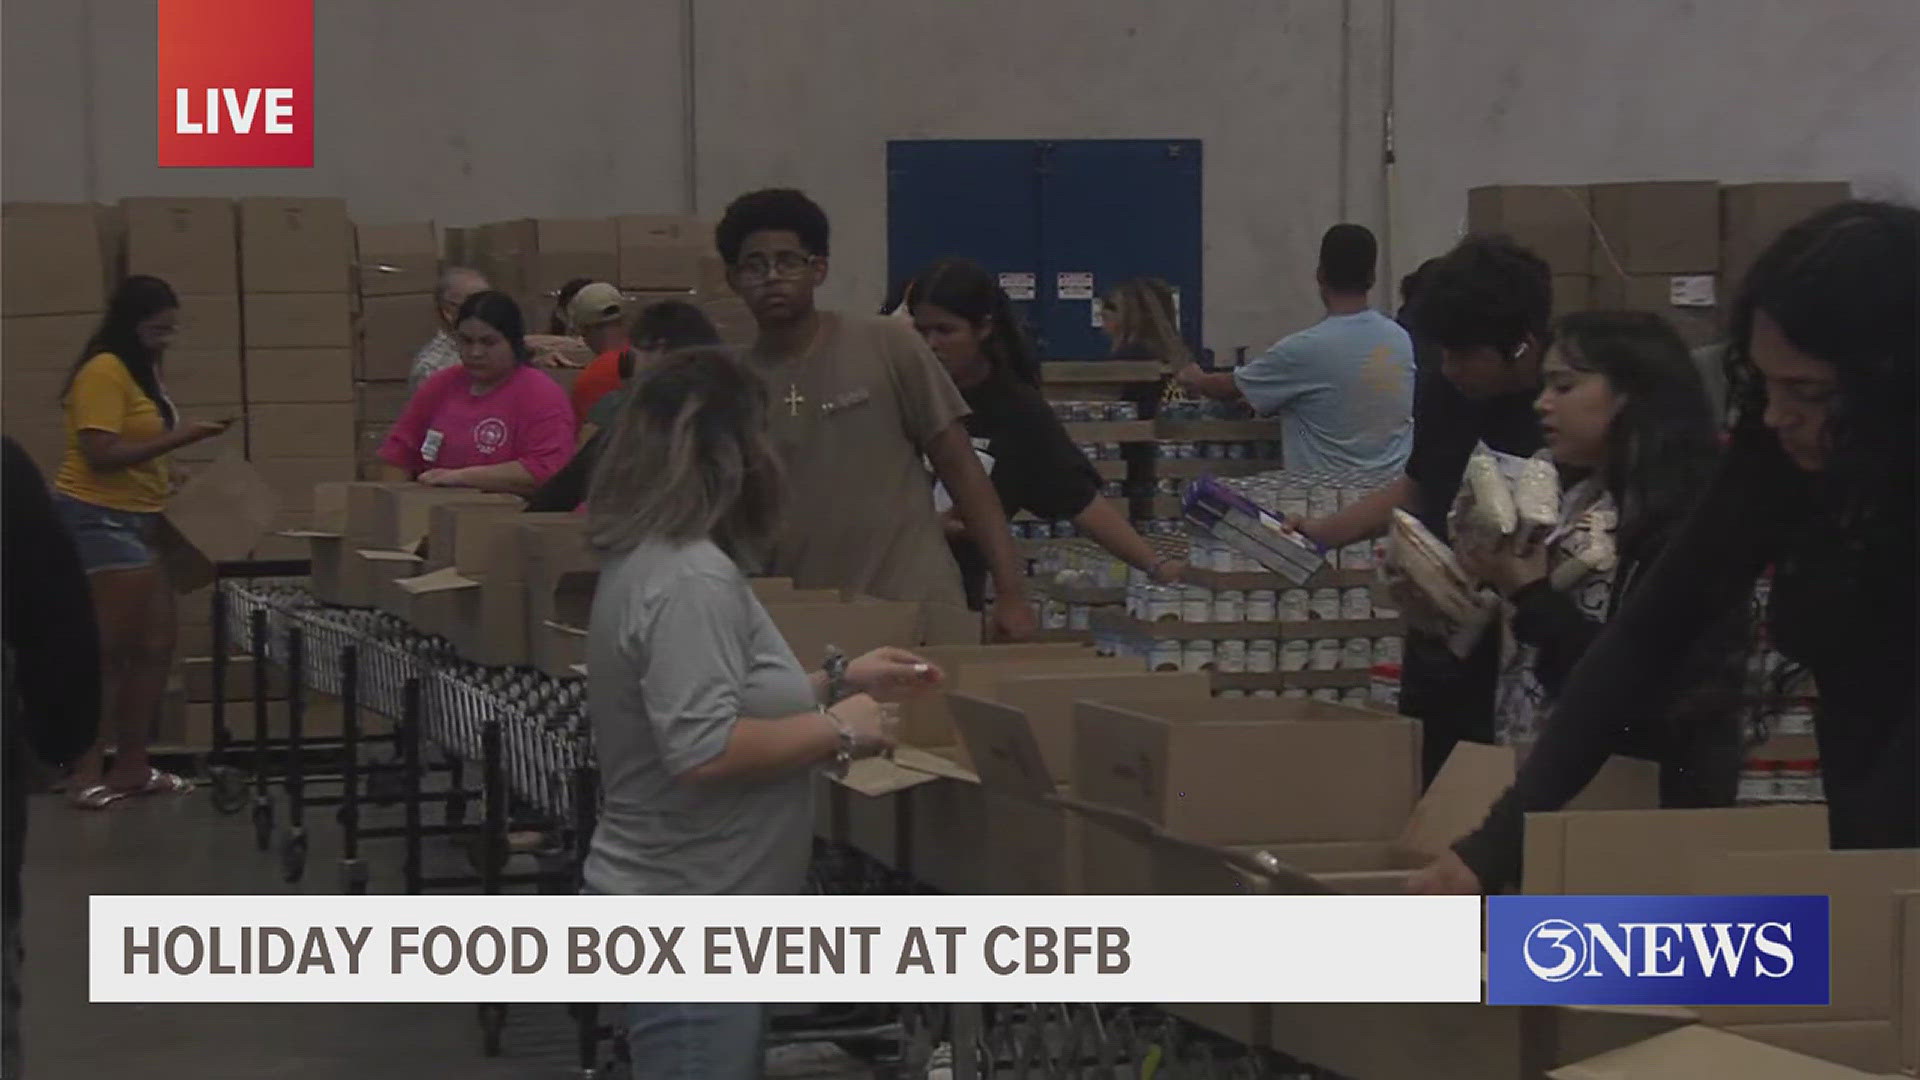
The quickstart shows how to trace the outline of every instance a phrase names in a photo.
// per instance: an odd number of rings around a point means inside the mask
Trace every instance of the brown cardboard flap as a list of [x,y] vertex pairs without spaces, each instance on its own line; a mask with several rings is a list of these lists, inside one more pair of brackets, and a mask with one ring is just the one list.
[[981,614],[963,607],[935,602],[923,603],[920,631],[916,645],[979,645],[983,639],[983,622]]
[[[1523,891],[1530,894],[1596,894],[1675,895],[1693,892],[1694,864],[1712,854],[1741,851],[1817,851],[1828,846],[1826,807],[1818,805],[1735,808],[1571,811],[1527,815]],[[1639,853],[1628,861],[1613,856],[1622,850]]]
[[1895,895],[1897,953],[1895,957],[1894,989],[1895,1015],[1903,1067],[1908,1072],[1920,1075],[1920,890],[1903,890]]
[[348,483],[331,481],[317,484],[313,491],[309,527],[315,534],[344,535],[347,528]]
[[448,567],[411,578],[398,579],[396,583],[401,589],[412,595],[436,594],[461,589],[479,588],[481,582],[462,576],[454,568]]
[[1737,1077],[1741,1080],[1860,1080],[1870,1074],[1770,1046],[1729,1033],[1695,1024],[1613,1051],[1550,1071],[1549,1080],[1699,1080],[1706,1077]]
[[[1210,681],[1204,673],[1161,673],[1137,671],[1086,673],[1077,672],[1005,674],[988,689],[993,698],[1023,713],[1032,738],[1054,782],[1065,782],[1071,779],[1074,761],[1075,712],[1078,702],[1088,701],[1137,707],[1144,711],[1185,711],[1211,701]],[[1317,705],[1322,709],[1337,707],[1314,703],[1260,701],[1260,705]]]
[[1042,800],[1057,790],[1026,714],[1020,710],[966,694],[949,694],[949,708],[963,745],[985,784],[996,790]]
[[[1477,828],[1500,795],[1513,783],[1514,757],[1510,748],[1461,741],[1455,748],[1416,807],[1399,842],[1404,851],[1431,858],[1443,853],[1455,841]],[[1570,805],[1587,809],[1653,808],[1658,806],[1658,766],[1648,762],[1613,756]]]
[[1314,895],[1346,891],[1330,885],[1328,881],[1284,864],[1257,848],[1219,845],[1187,840],[1160,831],[1152,840],[1156,892],[1175,894],[1260,893]]
[[231,451],[196,472],[169,500],[164,517],[173,530],[208,562],[217,563],[245,558],[270,531],[279,511],[278,498],[258,470]]
[[1901,1069],[1898,1027],[1891,1021],[1838,1021],[1743,1025],[1728,1025],[1722,1029],[1730,1033],[1788,1051],[1877,1075],[1895,1073]]
[[909,746],[902,746],[895,749],[893,759],[898,765],[943,778],[978,784],[981,778],[975,771],[940,754],[923,749]]
[[543,620],[543,627],[566,636],[584,638],[589,635],[586,629],[550,620]]
[[397,550],[357,549],[355,554],[371,562],[382,563],[417,563],[422,561],[420,556],[410,551]]
[[859,794],[872,798],[890,795],[940,779],[930,772],[909,768],[883,757],[874,757],[851,762],[844,777],[835,778],[834,782]]

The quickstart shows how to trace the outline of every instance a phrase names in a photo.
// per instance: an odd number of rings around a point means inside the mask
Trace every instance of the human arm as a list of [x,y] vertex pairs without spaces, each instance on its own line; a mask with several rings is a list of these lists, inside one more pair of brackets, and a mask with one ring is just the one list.
[[1403,509],[1411,511],[1419,504],[1420,486],[1408,475],[1402,474],[1358,501],[1324,518],[1301,523],[1300,532],[1328,549],[1338,548],[1383,534],[1391,523],[1393,511]]
[[428,469],[418,476],[420,482],[431,486],[472,488],[479,491],[527,496],[533,494],[541,485],[524,462],[516,460],[487,465],[470,466],[456,469]]
[[1182,388],[1210,399],[1222,401],[1238,401],[1243,397],[1233,372],[1208,372],[1201,369],[1197,363],[1189,362],[1175,374],[1175,380]]
[[1012,641],[1031,637],[1035,627],[1028,600],[1025,581],[1000,500],[977,457],[961,422],[956,420],[923,448],[939,480],[946,488],[961,519],[966,523],[968,535],[987,563],[995,584],[994,621],[1002,635]]
[[528,512],[570,512],[585,502],[593,470],[604,448],[605,438],[604,430],[596,430],[583,444],[570,461],[536,490],[530,498],[527,508]]
[[1453,845],[1454,861],[1468,868],[1484,890],[1497,891],[1518,880],[1525,813],[1558,810],[1579,793],[1606,762],[1628,717],[1661,714],[1673,700],[1694,642],[1750,594],[1752,584],[1772,555],[1792,499],[1783,489],[1792,483],[1792,471],[1770,436],[1751,436],[1731,453],[1691,514],[1618,611],[1575,664],[1558,697],[1553,715],[1516,777],[1515,783],[1495,804],[1480,828]]
[[1574,667],[1604,629],[1605,623],[1588,616],[1568,593],[1555,589],[1546,579],[1538,579],[1512,594],[1514,611],[1510,626],[1517,641],[1535,647],[1534,673],[1548,693],[1557,699]]
[[1107,499],[1096,497],[1074,518],[1075,522],[1108,552],[1135,568],[1147,572],[1160,584],[1177,582],[1185,571],[1185,563],[1177,559],[1161,557]]
[[73,543],[58,518],[43,478],[26,453],[10,438],[4,445],[4,543],[0,545],[6,643],[16,652],[15,680],[20,699],[25,742],[41,760],[56,765],[68,763],[91,746],[98,733],[101,709],[101,661],[98,628],[89,583]]
[[410,395],[399,419],[395,422],[377,453],[378,460],[386,467],[380,470],[380,479],[409,480],[423,472],[430,465],[424,458],[423,443],[432,427],[433,419],[448,385],[441,372],[432,372],[425,376],[425,381]]

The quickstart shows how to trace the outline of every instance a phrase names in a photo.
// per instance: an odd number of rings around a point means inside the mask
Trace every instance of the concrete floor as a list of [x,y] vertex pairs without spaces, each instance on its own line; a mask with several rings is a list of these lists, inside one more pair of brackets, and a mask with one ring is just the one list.
[[[294,887],[281,882],[277,855],[257,851],[247,813],[226,817],[214,811],[205,788],[188,796],[123,802],[103,812],[73,811],[51,795],[33,799],[25,877],[24,1034],[27,1076],[35,1080],[160,1076],[218,1080],[417,1080],[422,1077],[458,1076],[465,1080],[575,1078],[572,1026],[560,1005],[520,1006],[510,1010],[502,1058],[482,1057],[474,1007],[437,1005],[145,1005],[89,1004],[85,965],[87,896],[100,893],[330,894],[337,892],[337,831],[328,808],[309,815],[312,851],[304,881]],[[783,1047],[770,1057],[768,1077],[849,1080],[872,1072],[829,1046]],[[373,871],[373,892],[398,892],[399,841],[380,841],[362,847]],[[441,841],[430,841],[429,873],[465,873],[464,861]]]

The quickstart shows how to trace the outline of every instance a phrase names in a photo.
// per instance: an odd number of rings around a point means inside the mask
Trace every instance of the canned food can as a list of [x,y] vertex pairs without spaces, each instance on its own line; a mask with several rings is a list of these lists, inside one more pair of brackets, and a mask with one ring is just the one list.
[[1248,460],[1252,457],[1250,445],[1242,442],[1227,443],[1227,459],[1241,461]]
[[1365,688],[1352,688],[1345,691],[1341,696],[1341,704],[1358,708],[1367,708],[1370,703],[1370,692]]
[[1044,628],[1048,630],[1063,630],[1068,628],[1068,614],[1067,605],[1059,600],[1050,598],[1044,601],[1042,612],[1042,623]]
[[1337,554],[1337,562],[1341,569],[1351,571],[1367,571],[1375,568],[1375,558],[1373,544],[1369,541],[1360,541],[1342,548]]
[[1222,590],[1214,595],[1214,604],[1213,621],[1221,623],[1240,623],[1246,621],[1247,598],[1244,592],[1236,590]]
[[1181,621],[1189,623],[1207,623],[1212,621],[1213,611],[1213,598],[1210,590],[1201,586],[1188,586],[1183,589]]
[[1336,705],[1341,704],[1341,691],[1333,688],[1323,688],[1312,692],[1311,696],[1312,700],[1328,704]]
[[1403,640],[1395,635],[1375,639],[1373,649],[1374,661],[1375,665],[1401,665],[1404,661]]
[[1357,621],[1370,619],[1373,613],[1371,589],[1363,586],[1349,588],[1342,594],[1341,605],[1341,614],[1344,619]]
[[1123,456],[1120,443],[1114,442],[1104,442],[1099,444],[1100,453],[1103,460],[1119,460]]
[[1247,653],[1247,672],[1255,674],[1270,674],[1278,671],[1278,650],[1277,643],[1271,640],[1256,640],[1248,642]]
[[1310,699],[1309,693],[1306,689],[1300,688],[1291,688],[1286,690],[1280,695],[1283,699],[1304,701]]
[[1252,698],[1266,700],[1277,700],[1280,696],[1279,691],[1271,689],[1261,689],[1253,691]]
[[1185,460],[1194,460],[1200,458],[1200,450],[1198,444],[1191,442],[1181,442],[1176,444],[1178,458]]
[[1181,494],[1181,483],[1177,478],[1164,477],[1155,479],[1155,494],[1171,496],[1177,496]]
[[1161,640],[1154,643],[1149,654],[1149,662],[1150,670],[1158,672],[1176,672],[1181,670],[1182,656],[1181,642],[1175,640]]
[[1321,672],[1338,671],[1341,666],[1343,651],[1342,640],[1333,638],[1317,639],[1312,646],[1311,670]]
[[1340,505],[1339,489],[1331,486],[1323,485],[1315,485],[1308,493],[1309,514],[1313,518],[1318,519],[1328,517],[1338,512]]
[[1085,631],[1090,629],[1090,605],[1075,603],[1068,606],[1068,629],[1074,631]]
[[1216,649],[1216,662],[1217,670],[1223,673],[1242,673],[1247,670],[1248,650],[1248,642],[1238,639],[1229,639],[1218,642]]
[[1103,497],[1117,499],[1126,497],[1126,484],[1122,481],[1107,481],[1102,486],[1101,493]]
[[1279,595],[1277,607],[1278,622],[1303,622],[1308,620],[1311,612],[1310,595],[1306,589],[1290,589],[1282,591]]
[[1070,520],[1060,520],[1052,523],[1050,531],[1053,539],[1069,539],[1074,537],[1076,533],[1076,527],[1074,522]]
[[1342,614],[1342,598],[1340,590],[1336,588],[1321,588],[1313,591],[1310,598],[1309,614],[1311,618],[1325,620],[1339,620]]
[[1148,619],[1152,622],[1176,622],[1181,620],[1181,598],[1179,588],[1174,586],[1156,586],[1150,587],[1148,594]]
[[1342,670],[1366,671],[1371,669],[1374,663],[1372,638],[1352,638],[1346,640],[1343,646],[1340,666]]
[[1313,655],[1313,644],[1303,639],[1284,642],[1280,649],[1279,665],[1282,672],[1301,672],[1309,670],[1312,665]]
[[1257,623],[1270,623],[1278,621],[1278,611],[1277,596],[1274,590],[1252,590],[1247,593],[1246,606],[1246,621]]
[[1214,642],[1210,640],[1189,640],[1182,645],[1182,653],[1181,670],[1188,672],[1200,672],[1213,670],[1215,662],[1215,653]]
[[1216,697],[1224,699],[1244,699],[1247,695],[1244,690],[1230,689],[1218,691]]

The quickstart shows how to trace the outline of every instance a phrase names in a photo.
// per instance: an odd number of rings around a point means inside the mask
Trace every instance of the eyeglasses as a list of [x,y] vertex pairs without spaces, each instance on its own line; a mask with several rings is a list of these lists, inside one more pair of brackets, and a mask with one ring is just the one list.
[[798,277],[814,265],[816,257],[796,252],[786,251],[778,253],[771,258],[758,254],[745,257],[736,264],[736,271],[741,280],[748,283],[760,283],[774,278],[789,279]]

